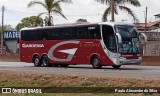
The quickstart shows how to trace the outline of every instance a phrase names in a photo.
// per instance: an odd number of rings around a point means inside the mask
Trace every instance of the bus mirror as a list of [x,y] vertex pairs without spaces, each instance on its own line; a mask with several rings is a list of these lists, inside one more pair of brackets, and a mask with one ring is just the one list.
[[118,42],[118,43],[122,43],[122,38],[120,34],[118,33],[116,33],[117,38]]
[[147,41],[147,37],[144,33],[140,33],[140,34],[144,39],[145,44]]

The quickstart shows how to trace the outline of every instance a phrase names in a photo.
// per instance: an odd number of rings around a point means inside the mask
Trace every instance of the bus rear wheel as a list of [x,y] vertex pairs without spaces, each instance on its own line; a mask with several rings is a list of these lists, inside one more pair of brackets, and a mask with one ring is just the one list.
[[42,66],[45,67],[49,67],[50,65],[48,59],[48,57],[47,56],[43,56],[42,59]]
[[34,56],[33,58],[33,62],[35,67],[40,67],[41,66],[40,59],[38,56]]
[[122,66],[120,65],[116,65],[112,66],[114,69],[118,69]]
[[102,66],[99,58],[97,57],[99,56],[96,56],[92,58],[91,61],[92,66],[94,69],[98,69],[102,68]]

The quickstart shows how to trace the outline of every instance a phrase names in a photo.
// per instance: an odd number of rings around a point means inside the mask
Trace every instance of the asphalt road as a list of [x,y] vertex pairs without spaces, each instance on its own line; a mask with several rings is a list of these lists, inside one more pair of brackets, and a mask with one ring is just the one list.
[[14,62],[0,62],[0,72],[8,71],[19,72],[34,72],[39,73],[56,74],[68,74],[83,75],[100,76],[111,76],[126,77],[130,77],[147,78],[153,78],[160,79],[160,66],[136,66],[130,65],[122,66],[121,69],[113,69],[112,67],[108,66],[106,66],[101,69],[93,69],[91,65],[71,65],[67,68],[59,67],[34,67],[32,63]]

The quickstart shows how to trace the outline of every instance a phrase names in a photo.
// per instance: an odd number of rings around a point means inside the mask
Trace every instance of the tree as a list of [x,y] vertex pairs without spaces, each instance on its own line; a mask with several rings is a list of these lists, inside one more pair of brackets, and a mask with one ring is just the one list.
[[[4,31],[11,31],[15,30],[10,24],[8,25],[4,25]],[[2,27],[0,24],[0,32]]]
[[79,19],[75,22],[80,23],[87,22],[87,20],[85,19]]
[[60,14],[63,18],[68,19],[63,15],[62,10],[60,6],[60,2],[64,2],[68,3],[66,2],[70,3],[73,1],[69,0],[44,0],[44,2],[38,1],[30,1],[32,2],[28,3],[28,7],[32,7],[34,5],[39,5],[43,6],[46,10],[48,12],[41,13],[36,17],[40,17],[42,15],[47,13],[49,15],[47,16],[48,18],[47,22],[48,20],[48,26],[54,25],[52,24],[51,23],[51,18],[54,18],[50,16],[52,15],[51,14],[52,12]]
[[43,26],[43,19],[40,17],[37,18],[37,16],[29,16],[31,17],[26,17],[22,19],[20,23],[17,24],[16,29],[19,30],[22,28],[26,27],[30,27]]
[[[2,32],[7,31],[11,31],[16,30],[10,25],[4,25],[4,31]],[[0,32],[1,34],[2,27],[0,24]],[[0,33],[0,37],[1,39],[1,35]]]
[[118,16],[118,8],[123,11],[125,11],[130,15],[132,16],[134,21],[137,22],[139,22],[138,18],[136,16],[133,11],[129,8],[124,5],[128,4],[132,5],[136,7],[140,7],[141,5],[139,1],[137,0],[95,0],[98,2],[102,4],[105,4],[110,6],[106,8],[104,13],[102,17],[102,21],[107,21],[107,18],[109,14],[113,14],[111,15],[112,17],[111,16],[113,23],[115,21],[114,18],[114,14],[117,14]]

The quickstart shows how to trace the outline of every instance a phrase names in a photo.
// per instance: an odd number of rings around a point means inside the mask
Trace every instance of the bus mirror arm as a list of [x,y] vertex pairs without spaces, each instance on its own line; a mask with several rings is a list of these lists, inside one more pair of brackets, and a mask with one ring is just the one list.
[[120,34],[118,33],[116,33],[116,38],[117,36],[118,43],[122,43],[122,38]]
[[144,37],[145,44],[147,41],[147,37],[144,33],[140,33],[140,35]]

